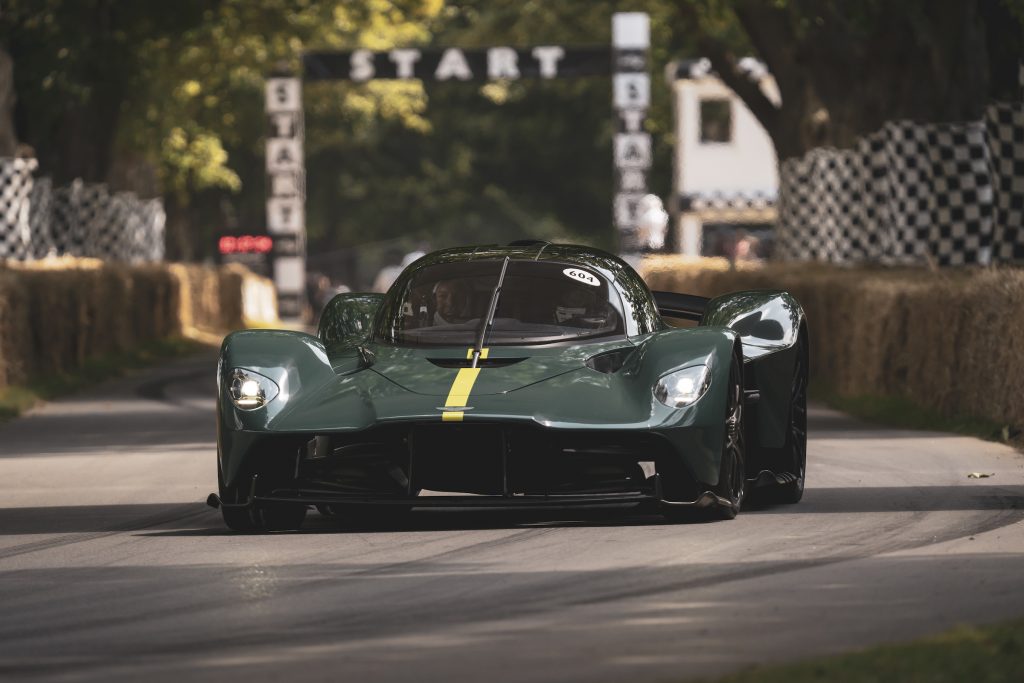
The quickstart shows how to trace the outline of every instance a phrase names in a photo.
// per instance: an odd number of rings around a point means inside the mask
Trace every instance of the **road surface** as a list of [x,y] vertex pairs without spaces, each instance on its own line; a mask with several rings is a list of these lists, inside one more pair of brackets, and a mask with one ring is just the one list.
[[[569,681],[671,680],[722,674],[754,663],[789,660],[925,635],[954,625],[1024,616],[1024,457],[1006,446],[950,435],[877,428],[820,407],[811,411],[808,490],[801,505],[747,509],[735,521],[672,525],[648,516],[568,513],[560,520],[496,513],[426,511],[396,530],[344,529],[312,513],[303,533],[255,536],[229,534],[203,499],[215,488],[212,357],[184,360],[59,401],[0,427],[0,677],[66,680],[196,680]],[[995,475],[968,480],[969,472]]]

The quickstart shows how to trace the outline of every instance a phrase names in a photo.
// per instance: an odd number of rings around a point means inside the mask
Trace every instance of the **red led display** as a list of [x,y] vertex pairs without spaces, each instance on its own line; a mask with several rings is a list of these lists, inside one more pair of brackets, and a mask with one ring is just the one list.
[[257,254],[266,254],[272,251],[273,245],[273,239],[265,235],[240,235],[238,236],[223,236],[219,239],[218,244],[219,253],[223,255],[248,253]]

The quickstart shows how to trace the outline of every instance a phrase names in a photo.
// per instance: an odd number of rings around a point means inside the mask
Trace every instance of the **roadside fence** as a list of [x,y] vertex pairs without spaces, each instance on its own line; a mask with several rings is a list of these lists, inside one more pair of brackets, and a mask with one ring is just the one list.
[[87,183],[77,180],[65,187],[54,187],[50,179],[33,177],[38,164],[34,159],[0,158],[0,259],[24,261],[54,256],[89,257],[131,263],[158,262],[164,258],[164,230],[166,217],[161,199],[142,199],[130,192],[111,192],[105,184]]
[[818,148],[799,158],[786,160],[780,166],[778,249],[782,258],[840,263],[871,262],[897,265],[931,262],[941,265],[1024,263],[1024,108],[1016,104],[994,104],[987,109],[984,120],[957,124],[922,124],[906,121],[888,122],[882,129],[859,140],[854,149]]

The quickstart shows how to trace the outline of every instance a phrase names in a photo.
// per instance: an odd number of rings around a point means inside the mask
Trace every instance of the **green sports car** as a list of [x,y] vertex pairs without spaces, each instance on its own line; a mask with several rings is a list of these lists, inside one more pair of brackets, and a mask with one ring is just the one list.
[[326,514],[383,518],[423,507],[546,508],[644,505],[673,519],[702,515],[735,518],[748,491],[761,486],[776,502],[797,502],[803,494],[806,451],[807,332],[802,309],[792,296],[782,291],[743,291],[713,299],[649,290],[638,274],[620,258],[594,249],[541,242],[517,242],[509,245],[456,248],[431,253],[407,267],[386,294],[339,294],[323,309],[317,335],[281,330],[238,331],[224,339],[218,366],[218,493],[208,499],[231,529],[242,531],[299,529],[311,506]]

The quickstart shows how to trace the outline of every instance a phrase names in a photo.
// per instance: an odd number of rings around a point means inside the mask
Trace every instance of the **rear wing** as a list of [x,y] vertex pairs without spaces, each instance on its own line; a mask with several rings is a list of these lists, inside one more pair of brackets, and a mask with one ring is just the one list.
[[688,294],[660,291],[652,291],[653,297],[660,315],[676,318],[691,320],[699,322],[702,318],[709,302],[708,298]]

